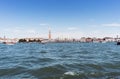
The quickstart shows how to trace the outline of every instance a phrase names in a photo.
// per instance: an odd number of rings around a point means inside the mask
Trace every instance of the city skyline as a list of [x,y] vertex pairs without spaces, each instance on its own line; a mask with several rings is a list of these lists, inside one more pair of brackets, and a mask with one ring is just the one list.
[[120,34],[119,28],[120,30],[120,15],[119,17],[120,11],[119,12],[120,4],[119,6],[120,1],[118,0],[0,0],[0,37],[6,36],[7,37],[12,38],[31,37],[39,37],[48,38],[49,29],[51,30],[52,38],[64,37],[69,38],[91,37],[107,37],[105,36],[113,37],[117,37],[115,36]]

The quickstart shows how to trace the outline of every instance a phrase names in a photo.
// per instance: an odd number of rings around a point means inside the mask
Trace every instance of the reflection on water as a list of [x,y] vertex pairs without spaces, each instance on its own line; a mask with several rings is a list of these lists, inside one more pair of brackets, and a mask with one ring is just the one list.
[[50,43],[46,44],[28,43],[20,43],[13,45],[9,46],[9,45],[0,44],[0,79],[25,79],[23,78],[30,79],[120,79],[120,46],[118,46],[113,43],[103,43],[105,44],[99,43]]

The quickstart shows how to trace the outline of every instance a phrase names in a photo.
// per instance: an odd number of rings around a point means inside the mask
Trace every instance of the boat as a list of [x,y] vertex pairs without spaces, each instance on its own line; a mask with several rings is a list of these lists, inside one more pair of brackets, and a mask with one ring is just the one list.
[[48,40],[45,40],[41,41],[41,44],[45,44],[49,42]]
[[13,42],[3,42],[3,44],[9,45],[13,45],[17,43]]
[[120,45],[120,42],[117,42],[117,45]]
[[9,45],[13,45],[17,43],[12,39],[9,39],[4,36],[4,39],[3,44]]

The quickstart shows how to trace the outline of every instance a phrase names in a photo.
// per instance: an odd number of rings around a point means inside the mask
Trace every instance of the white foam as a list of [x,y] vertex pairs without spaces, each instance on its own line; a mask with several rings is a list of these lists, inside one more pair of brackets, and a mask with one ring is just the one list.
[[74,76],[75,74],[75,72],[69,71],[64,73],[66,75],[70,75]]

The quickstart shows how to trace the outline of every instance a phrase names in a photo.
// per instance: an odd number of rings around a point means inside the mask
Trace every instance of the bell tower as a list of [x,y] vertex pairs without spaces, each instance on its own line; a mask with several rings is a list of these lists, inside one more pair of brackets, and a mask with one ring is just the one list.
[[51,30],[49,28],[49,34],[48,37],[50,41],[51,39]]

